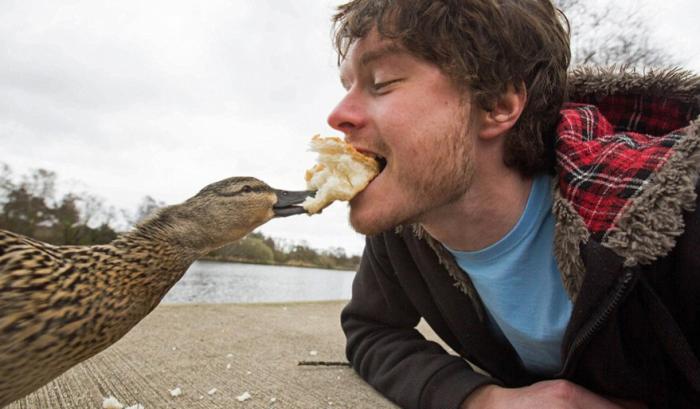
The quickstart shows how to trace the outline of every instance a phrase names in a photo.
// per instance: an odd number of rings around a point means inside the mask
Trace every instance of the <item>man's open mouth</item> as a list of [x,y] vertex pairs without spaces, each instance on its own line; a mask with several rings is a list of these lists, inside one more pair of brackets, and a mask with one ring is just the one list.
[[374,158],[378,161],[380,168],[380,173],[386,168],[387,162],[386,158],[378,156],[378,157]]
[[361,152],[365,155],[370,157],[376,160],[379,165],[379,173],[380,173],[385,169],[387,165],[387,161],[386,158],[373,152],[367,151],[366,151]]

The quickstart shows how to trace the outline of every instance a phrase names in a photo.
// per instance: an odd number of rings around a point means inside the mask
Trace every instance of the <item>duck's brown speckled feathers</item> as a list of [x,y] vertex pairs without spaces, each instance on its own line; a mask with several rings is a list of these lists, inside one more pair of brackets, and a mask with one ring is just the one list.
[[108,245],[90,246],[54,246],[0,229],[0,408],[40,387],[69,368],[101,351],[118,340],[152,310],[198,256],[238,239],[274,216],[273,207],[277,199],[273,190],[263,183],[251,178],[232,178],[218,183],[215,189],[204,190],[183,204],[165,208],[152,218]]

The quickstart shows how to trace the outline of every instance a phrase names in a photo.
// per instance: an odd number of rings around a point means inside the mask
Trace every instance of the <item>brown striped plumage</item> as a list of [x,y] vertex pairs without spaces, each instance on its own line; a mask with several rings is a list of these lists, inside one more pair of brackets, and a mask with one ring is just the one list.
[[276,191],[254,178],[231,178],[207,186],[194,197],[181,204],[164,208],[134,229],[107,245],[85,246],[54,246],[0,229],[0,408],[42,386],[69,368],[101,351],[118,340],[151,311],[197,257],[240,238],[276,215],[284,216],[301,213],[294,205],[278,213],[278,196],[287,195],[287,204],[299,203],[305,196],[289,201],[289,192]]

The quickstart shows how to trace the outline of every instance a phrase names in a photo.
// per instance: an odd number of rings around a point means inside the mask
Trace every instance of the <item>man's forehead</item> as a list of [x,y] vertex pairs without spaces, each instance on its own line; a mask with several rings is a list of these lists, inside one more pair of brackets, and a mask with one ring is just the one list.
[[350,68],[351,65],[356,65],[360,68],[366,67],[369,64],[374,61],[390,55],[406,53],[407,51],[398,41],[381,37],[374,30],[351,44],[345,57],[341,62],[341,72]]
[[399,44],[394,41],[385,41],[379,44],[378,44],[373,47],[363,50],[359,55],[358,63],[362,66],[366,66],[375,60],[391,55],[404,53],[405,51]]

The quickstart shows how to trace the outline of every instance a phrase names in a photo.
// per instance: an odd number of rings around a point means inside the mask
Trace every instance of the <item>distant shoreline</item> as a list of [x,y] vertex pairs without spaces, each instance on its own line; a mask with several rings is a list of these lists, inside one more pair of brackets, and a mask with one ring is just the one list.
[[309,263],[301,263],[297,262],[289,263],[281,263],[261,261],[247,260],[243,259],[223,258],[205,256],[198,259],[200,261],[211,261],[227,263],[235,263],[257,265],[263,265],[276,266],[289,267],[310,268],[327,270],[356,272],[358,269],[350,269],[324,266],[320,265],[316,265]]

